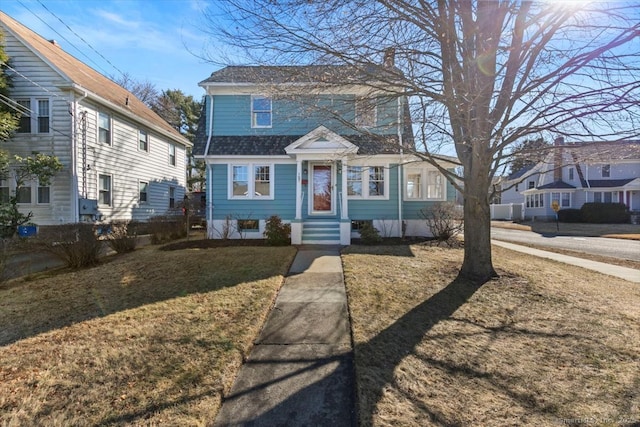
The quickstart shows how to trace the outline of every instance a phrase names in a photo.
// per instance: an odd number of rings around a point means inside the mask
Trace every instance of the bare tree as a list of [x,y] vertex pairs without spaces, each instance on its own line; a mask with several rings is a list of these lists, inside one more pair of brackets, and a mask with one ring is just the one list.
[[119,77],[111,77],[112,80],[135,95],[142,102],[149,107],[152,107],[159,95],[158,91],[154,84],[148,81],[139,81],[135,79],[128,73],[124,73]]
[[570,3],[517,0],[381,0],[377,1],[349,0],[228,0],[219,2],[215,11],[224,11],[224,20],[211,8],[209,20],[212,33],[223,38],[235,56],[242,50],[250,63],[290,65],[331,63],[349,65],[366,73],[372,63],[382,63],[386,51],[395,53],[395,67],[376,72],[375,85],[386,84],[386,88],[401,88],[395,95],[410,97],[418,150],[416,154],[438,167],[437,154],[455,153],[464,169],[461,175],[440,169],[464,195],[464,229],[465,255],[459,276],[481,281],[496,275],[491,256],[489,195],[492,178],[505,169],[512,153],[511,146],[518,140],[541,136],[552,140],[556,134],[583,141],[637,137],[640,127],[640,9],[631,1]]

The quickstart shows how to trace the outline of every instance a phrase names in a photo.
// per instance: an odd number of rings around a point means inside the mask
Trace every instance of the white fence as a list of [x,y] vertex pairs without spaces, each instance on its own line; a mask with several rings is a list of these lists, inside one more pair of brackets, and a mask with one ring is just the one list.
[[491,220],[524,220],[524,204],[515,204],[490,204],[491,214]]

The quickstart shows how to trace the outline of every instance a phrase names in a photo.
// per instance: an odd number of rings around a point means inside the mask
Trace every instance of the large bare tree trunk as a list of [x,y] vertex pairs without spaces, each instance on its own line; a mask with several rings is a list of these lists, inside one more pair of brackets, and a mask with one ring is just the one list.
[[490,232],[489,177],[488,166],[481,161],[474,161],[472,157],[469,165],[465,165],[465,183],[472,183],[472,185],[465,185],[464,212],[464,243],[465,247],[463,263],[459,273],[459,277],[479,282],[483,282],[497,275],[492,263]]

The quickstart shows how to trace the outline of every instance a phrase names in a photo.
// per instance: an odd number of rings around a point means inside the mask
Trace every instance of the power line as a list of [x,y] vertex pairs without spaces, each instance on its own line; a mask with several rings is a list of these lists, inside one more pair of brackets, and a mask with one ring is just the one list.
[[45,21],[41,16],[34,12],[26,5],[20,0],[17,0],[19,4],[20,4],[38,19],[49,28],[59,36],[77,51],[91,62],[98,68],[105,73],[107,72],[96,62],[63,35]]
[[10,65],[2,61],[0,61],[0,65],[4,66],[18,75],[51,95],[61,99],[69,105],[71,105],[71,101],[70,103],[66,98],[59,95],[51,91],[45,87],[34,81],[10,66]]
[[41,0],[37,0],[39,4],[53,16],[56,18],[70,31],[83,42],[92,50],[97,54],[110,65],[122,75],[125,75],[125,73],[117,67],[99,52],[89,43],[82,37],[72,29],[60,18],[56,15],[41,2]]
[[[27,113],[30,116],[37,117],[39,116],[35,111],[30,109],[23,105],[18,103],[14,100],[0,93],[0,102],[6,105],[21,114]],[[50,125],[49,128],[53,131],[58,133],[66,137],[71,138],[71,136],[65,132],[61,131]]]

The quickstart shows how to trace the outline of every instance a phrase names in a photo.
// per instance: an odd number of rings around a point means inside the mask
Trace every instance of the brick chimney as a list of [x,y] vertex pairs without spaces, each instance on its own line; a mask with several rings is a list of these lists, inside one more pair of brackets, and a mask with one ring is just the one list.
[[395,65],[395,55],[396,51],[394,47],[389,47],[384,50],[384,58],[383,63],[384,67],[389,68],[393,68]]
[[554,182],[562,181],[563,152],[564,138],[560,136],[554,140],[554,170],[553,168],[554,174]]

